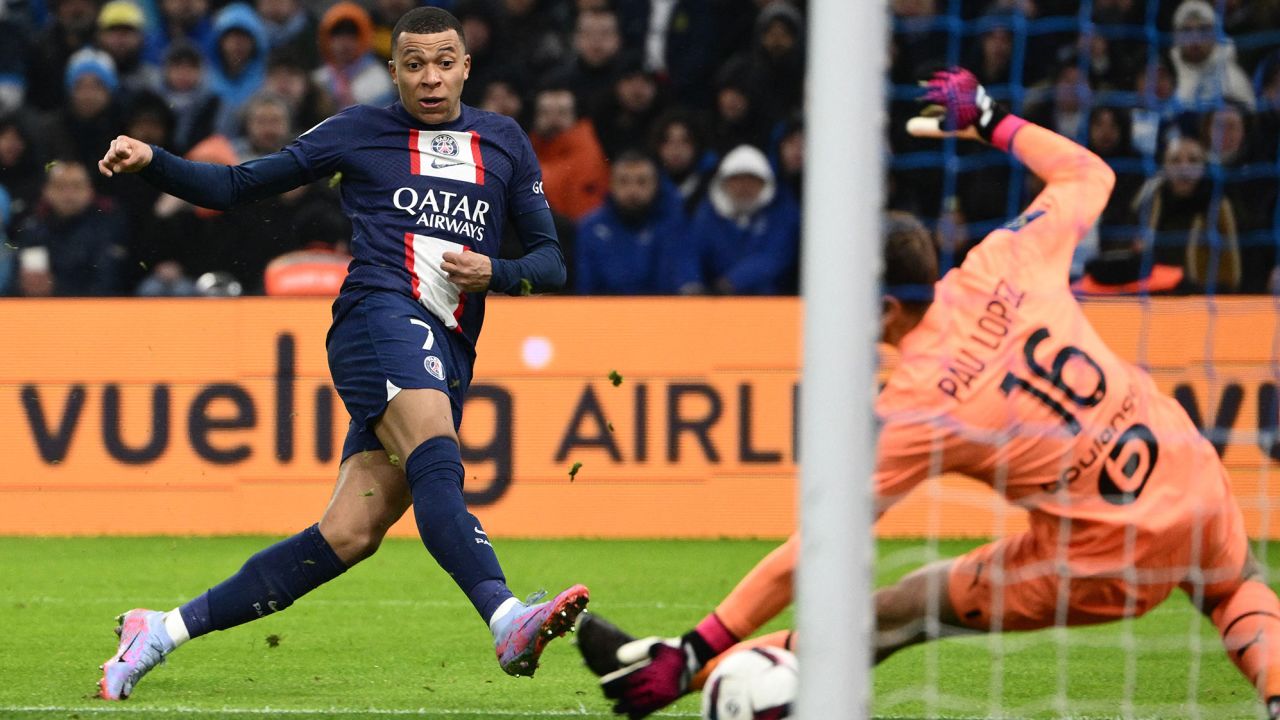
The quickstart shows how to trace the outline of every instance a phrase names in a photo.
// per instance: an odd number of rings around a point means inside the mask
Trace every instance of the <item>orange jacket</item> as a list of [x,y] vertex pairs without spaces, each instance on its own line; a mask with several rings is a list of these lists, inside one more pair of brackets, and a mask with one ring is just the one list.
[[609,170],[606,158],[589,119],[581,119],[571,128],[552,138],[544,138],[534,133],[529,137],[542,168],[545,195],[549,204],[554,211],[567,216],[576,222],[603,203],[609,189]]

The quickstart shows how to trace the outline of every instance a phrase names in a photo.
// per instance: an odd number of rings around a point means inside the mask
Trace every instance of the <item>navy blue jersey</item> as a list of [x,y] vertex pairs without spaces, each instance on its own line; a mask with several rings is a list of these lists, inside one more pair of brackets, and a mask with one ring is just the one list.
[[473,345],[478,337],[484,313],[484,293],[460,293],[439,267],[444,252],[469,250],[497,257],[507,216],[547,209],[539,164],[524,131],[511,118],[462,105],[459,119],[440,126],[424,126],[396,103],[384,108],[355,105],[320,123],[285,148],[302,166],[309,182],[341,171],[341,204],[353,227],[351,250],[354,259],[341,294],[357,295],[371,288],[411,294],[448,327],[462,332]]

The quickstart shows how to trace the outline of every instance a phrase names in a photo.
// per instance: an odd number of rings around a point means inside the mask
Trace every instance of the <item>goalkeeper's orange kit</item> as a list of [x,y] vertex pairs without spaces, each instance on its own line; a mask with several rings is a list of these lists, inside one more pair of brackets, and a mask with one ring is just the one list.
[[[900,341],[901,359],[875,404],[881,427],[875,483],[878,513],[883,513],[924,479],[945,473],[961,473],[987,483],[1013,503],[1029,510],[1030,530],[986,545],[951,561],[948,595],[958,618],[975,629],[998,631],[1093,623],[1142,615],[1180,586],[1209,611],[1232,660],[1267,700],[1280,696],[1280,602],[1267,586],[1246,576],[1247,537],[1223,464],[1178,403],[1160,393],[1147,373],[1115,356],[1089,324],[1068,287],[1069,262],[1080,238],[1092,227],[1107,202],[1115,176],[1099,158],[1071,141],[1032,124],[1022,124],[1011,141],[997,139],[1046,182],[1046,188],[1017,220],[991,234],[934,287],[934,300],[921,322]],[[713,613],[736,638],[747,637],[788,603],[798,543],[794,537],[758,564]],[[752,641],[779,644],[791,637],[779,634]]]
[[875,483],[881,512],[927,477],[954,471],[981,480],[1030,513],[1030,529],[958,558],[951,575],[950,596],[959,617],[978,628],[1030,629],[1054,624],[1063,600],[1070,604],[1064,619],[1073,625],[1141,614],[1165,598],[1174,587],[1202,577],[1210,594],[1237,586],[1248,553],[1242,519],[1218,455],[1176,402],[1158,391],[1149,375],[1112,353],[1089,324],[1068,286],[1069,265],[1078,241],[1094,224],[1109,198],[1114,176],[1104,162],[1077,144],[1035,125],[1024,125],[1015,136],[1011,151],[1047,183],[1045,189],[1016,221],[993,232],[935,286],[935,300],[920,324],[902,339],[900,363],[878,400],[877,409],[882,425]]

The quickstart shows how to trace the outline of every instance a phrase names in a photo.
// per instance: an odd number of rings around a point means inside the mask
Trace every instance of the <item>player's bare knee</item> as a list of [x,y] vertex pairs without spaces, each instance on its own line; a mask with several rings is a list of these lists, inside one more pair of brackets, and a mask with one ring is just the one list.
[[373,555],[378,549],[386,532],[385,528],[357,523],[326,522],[322,520],[320,526],[321,533],[341,560],[349,567]]

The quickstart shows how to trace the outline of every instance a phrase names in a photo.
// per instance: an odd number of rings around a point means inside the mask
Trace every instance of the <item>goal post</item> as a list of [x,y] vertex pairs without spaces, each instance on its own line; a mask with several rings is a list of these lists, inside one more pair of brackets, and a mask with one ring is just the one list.
[[799,655],[802,670],[797,712],[806,720],[838,716],[858,720],[870,716],[873,561],[873,497],[870,480],[875,452],[873,406],[879,321],[878,285],[883,192],[887,3],[882,1],[812,0],[809,7],[803,217],[803,365],[801,381],[799,522],[802,542],[797,584]]

